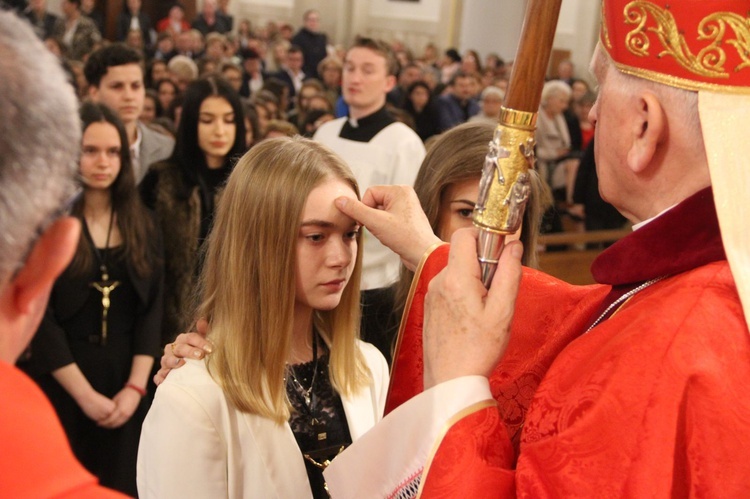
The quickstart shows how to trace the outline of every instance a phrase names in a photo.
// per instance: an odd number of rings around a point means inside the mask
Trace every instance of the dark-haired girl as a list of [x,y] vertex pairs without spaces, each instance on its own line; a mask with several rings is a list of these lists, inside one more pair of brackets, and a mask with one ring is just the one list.
[[155,223],[138,196],[124,127],[114,112],[102,105],[85,103],[80,110],[83,130],[79,172],[83,189],[82,196],[72,205],[72,213],[80,219],[83,231],[74,259],[55,284],[40,328],[32,343],[26,368],[39,383],[55,407],[78,459],[107,486],[134,495],[138,435],[148,407],[147,383],[158,347],[162,310],[163,277],[160,239]]
[[165,302],[162,346],[189,325],[193,290],[199,270],[199,247],[207,235],[212,221],[217,194],[231,171],[232,163],[245,152],[245,122],[239,95],[226,81],[216,77],[195,80],[186,88],[180,122],[173,154],[168,160],[154,164],[140,185],[145,204],[156,211],[165,243]]

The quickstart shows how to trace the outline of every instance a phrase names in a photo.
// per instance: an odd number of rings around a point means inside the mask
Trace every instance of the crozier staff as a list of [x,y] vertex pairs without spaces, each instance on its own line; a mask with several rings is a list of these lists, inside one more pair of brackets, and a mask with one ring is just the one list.
[[530,192],[530,180],[528,170],[534,166],[534,132],[545,73],[551,50],[562,0],[533,0],[528,3],[517,54],[503,105],[500,111],[499,123],[487,155],[480,185],[480,193],[474,213],[474,224],[480,228],[477,251],[483,275],[482,280],[485,286],[489,287],[506,236],[513,234],[520,228],[523,215]]

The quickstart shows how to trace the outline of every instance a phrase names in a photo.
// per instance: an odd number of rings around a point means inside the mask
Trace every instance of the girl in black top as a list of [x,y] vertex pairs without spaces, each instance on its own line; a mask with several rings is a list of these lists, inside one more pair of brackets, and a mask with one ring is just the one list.
[[138,197],[124,127],[113,111],[101,105],[86,103],[81,108],[83,132],[79,171],[84,193],[73,205],[72,213],[81,220],[83,231],[72,263],[55,283],[43,321],[31,344],[30,357],[23,365],[42,387],[55,407],[77,458],[107,486],[135,496],[135,466],[139,431],[148,408],[146,388],[155,356],[159,354],[158,342],[161,322],[163,279],[161,257],[161,241],[152,218]]

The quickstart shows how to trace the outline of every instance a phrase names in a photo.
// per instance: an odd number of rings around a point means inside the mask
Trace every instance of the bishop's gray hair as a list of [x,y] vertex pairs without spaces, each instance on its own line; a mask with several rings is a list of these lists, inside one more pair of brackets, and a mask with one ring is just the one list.
[[604,48],[597,44],[590,67],[592,75],[600,77],[606,76],[616,79],[616,84],[624,93],[635,94],[640,90],[647,89],[659,97],[661,103],[668,107],[674,123],[679,124],[685,132],[693,137],[692,143],[703,150],[703,138],[698,110],[698,92],[679,88],[626,73],[618,69]]
[[9,12],[0,12],[0,114],[0,286],[20,266],[38,234],[45,224],[76,190],[75,178],[81,133],[75,94],[57,58],[47,50],[28,24]]

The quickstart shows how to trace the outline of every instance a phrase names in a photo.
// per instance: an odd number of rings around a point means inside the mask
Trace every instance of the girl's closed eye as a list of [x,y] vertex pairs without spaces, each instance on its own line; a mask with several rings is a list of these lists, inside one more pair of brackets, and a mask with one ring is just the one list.
[[357,227],[348,232],[346,235],[349,239],[356,239],[360,231],[360,227],[358,225]]

